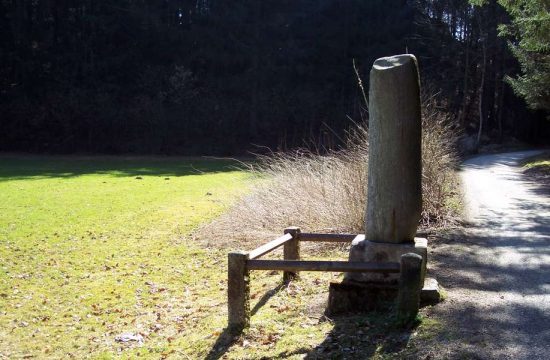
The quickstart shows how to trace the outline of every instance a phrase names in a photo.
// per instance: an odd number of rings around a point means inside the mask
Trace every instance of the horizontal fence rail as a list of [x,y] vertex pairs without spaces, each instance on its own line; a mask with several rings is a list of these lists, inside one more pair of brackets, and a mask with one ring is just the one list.
[[258,258],[282,246],[287,242],[293,239],[292,234],[288,233],[264,245],[257,248],[249,253],[249,258],[254,259]]
[[[284,230],[284,235],[261,246],[250,252],[242,251],[235,251],[228,254],[228,324],[231,332],[238,333],[250,323],[250,281],[249,270],[268,270],[283,271],[283,279],[285,283],[298,277],[298,273],[302,271],[347,272],[400,273],[401,278],[399,284],[398,317],[409,319],[415,317],[418,310],[419,288],[419,280],[421,276],[421,257],[414,254],[406,254],[401,257],[401,263],[393,262],[360,262],[338,261],[306,261],[300,260],[300,241],[347,243],[363,241],[366,235],[361,234],[326,234],[302,233],[298,227],[291,227]],[[260,257],[282,246],[284,246],[283,255],[285,260],[259,260]]]
[[346,243],[351,242],[355,240],[362,240],[366,237],[362,234],[334,234],[312,233],[300,233],[300,241],[324,242],[339,242]]
[[336,272],[364,272],[387,273],[400,273],[400,264],[388,262],[384,263],[362,262],[334,261],[307,261],[285,260],[247,260],[247,268],[250,270],[272,270],[298,272],[299,271],[313,271]]

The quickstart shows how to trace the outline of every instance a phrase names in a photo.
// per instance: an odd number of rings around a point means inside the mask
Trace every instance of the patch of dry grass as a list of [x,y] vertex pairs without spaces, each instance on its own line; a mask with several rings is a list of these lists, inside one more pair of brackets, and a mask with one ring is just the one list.
[[[220,240],[240,243],[247,248],[261,239],[266,240],[280,233],[286,227],[291,225],[300,226],[303,231],[328,232],[362,232],[367,193],[368,132],[364,126],[358,126],[349,134],[347,148],[321,155],[304,149],[286,153],[275,153],[270,156],[262,156],[249,170],[260,179],[251,193],[236,204],[230,211],[198,231],[197,238],[212,239],[219,245]],[[444,226],[452,222],[458,210],[457,179],[454,173],[456,162],[455,144],[456,132],[451,126],[448,115],[439,110],[433,100],[426,100],[423,105],[423,142],[422,146],[423,178],[423,208],[421,225],[425,227]]]
[[458,191],[459,187],[459,181],[455,170],[458,163],[457,151],[455,146],[459,132],[452,122],[449,115],[438,109],[435,101],[427,99],[423,103],[422,115],[423,119],[422,124],[423,128],[422,135],[422,162],[423,172],[422,176],[423,208],[421,222],[422,227],[426,228],[437,227],[444,227],[455,223],[461,207]]

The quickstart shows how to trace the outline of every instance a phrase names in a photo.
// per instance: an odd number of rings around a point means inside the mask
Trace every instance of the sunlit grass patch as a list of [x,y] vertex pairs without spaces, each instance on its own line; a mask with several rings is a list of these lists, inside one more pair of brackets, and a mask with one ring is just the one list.
[[528,158],[523,161],[522,164],[525,169],[534,169],[538,168],[540,170],[545,170],[550,173],[550,151],[546,151],[542,153]]
[[532,157],[527,158],[522,162],[523,168],[523,173],[527,175],[529,179],[541,185],[546,187],[550,186],[550,151],[546,151],[542,153]]
[[0,357],[15,358],[28,356],[57,358],[116,355],[139,344],[115,342],[116,336],[125,333],[141,334],[145,341],[139,346],[142,353],[161,353],[170,348],[170,337],[178,337],[178,326],[194,328],[186,318],[193,310],[202,314],[217,313],[209,308],[225,301],[225,252],[218,249],[205,249],[187,241],[186,236],[200,223],[219,215],[232,200],[246,188],[247,173],[229,167],[230,163],[217,161],[195,161],[167,158],[75,158],[1,157],[0,166]]
[[550,170],[550,160],[537,160],[535,161],[534,161],[527,163],[524,167],[528,169],[537,168],[548,170]]

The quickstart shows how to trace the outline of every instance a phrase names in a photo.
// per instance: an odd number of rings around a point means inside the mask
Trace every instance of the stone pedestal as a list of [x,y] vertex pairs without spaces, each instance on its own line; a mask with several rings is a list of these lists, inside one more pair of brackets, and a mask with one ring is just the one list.
[[[391,309],[394,304],[399,292],[398,284],[382,284],[358,282],[351,280],[340,282],[331,282],[329,289],[329,294],[327,306],[325,312],[327,316],[358,312],[381,311],[385,311]],[[432,278],[425,278],[424,285],[420,293],[420,302],[421,306],[430,305],[435,305],[442,300],[440,287],[436,279]]]
[[[333,315],[350,312],[362,312],[386,310],[393,305],[398,293],[398,285],[400,274],[392,273],[346,273],[344,280],[340,283],[331,282],[329,290],[329,297],[326,310],[327,315]],[[436,303],[439,298],[439,290],[433,291],[434,286],[437,287],[437,283],[434,278],[429,280],[429,288],[425,288],[427,261],[427,238],[415,238],[413,243],[398,244],[373,242],[367,240],[353,241],[350,253],[350,261],[375,262],[394,262],[399,263],[402,255],[409,253],[418,254],[422,259],[421,285],[423,288],[421,292],[421,304]]]
[[[421,280],[423,285],[425,280],[427,261],[427,239],[423,238],[414,238],[414,242],[397,244],[391,243],[382,243],[365,240],[352,243],[349,257],[350,261],[375,262],[394,262],[399,263],[402,255],[409,253],[414,253],[422,256],[422,275]],[[368,273],[347,273],[345,277],[345,281],[350,281],[367,283],[386,284],[396,284],[399,278],[399,274]]]
[[325,314],[330,316],[348,313],[387,310],[391,308],[398,294],[398,286],[385,284],[368,284],[360,282],[349,281],[345,281],[341,283],[335,282],[331,282],[329,289],[329,296]]

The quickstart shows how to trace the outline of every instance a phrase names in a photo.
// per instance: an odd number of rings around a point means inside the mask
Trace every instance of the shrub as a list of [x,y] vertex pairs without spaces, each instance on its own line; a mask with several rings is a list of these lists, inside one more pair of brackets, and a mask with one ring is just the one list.
[[[269,156],[260,156],[257,162],[249,166],[251,173],[259,179],[253,186],[252,192],[240,200],[230,211],[199,231],[199,237],[233,239],[243,241],[266,239],[280,233],[286,227],[292,225],[299,226],[306,231],[329,232],[363,232],[367,193],[368,132],[365,126],[359,125],[348,135],[348,143],[345,149],[322,155],[303,149],[285,153],[275,153]],[[456,132],[450,124],[448,115],[438,109],[433,98],[423,102],[423,132],[422,153],[423,175],[423,207],[421,225],[427,227],[446,225],[452,222],[457,209],[452,207],[449,200],[456,195],[457,184],[454,169],[456,162],[455,148]]]

